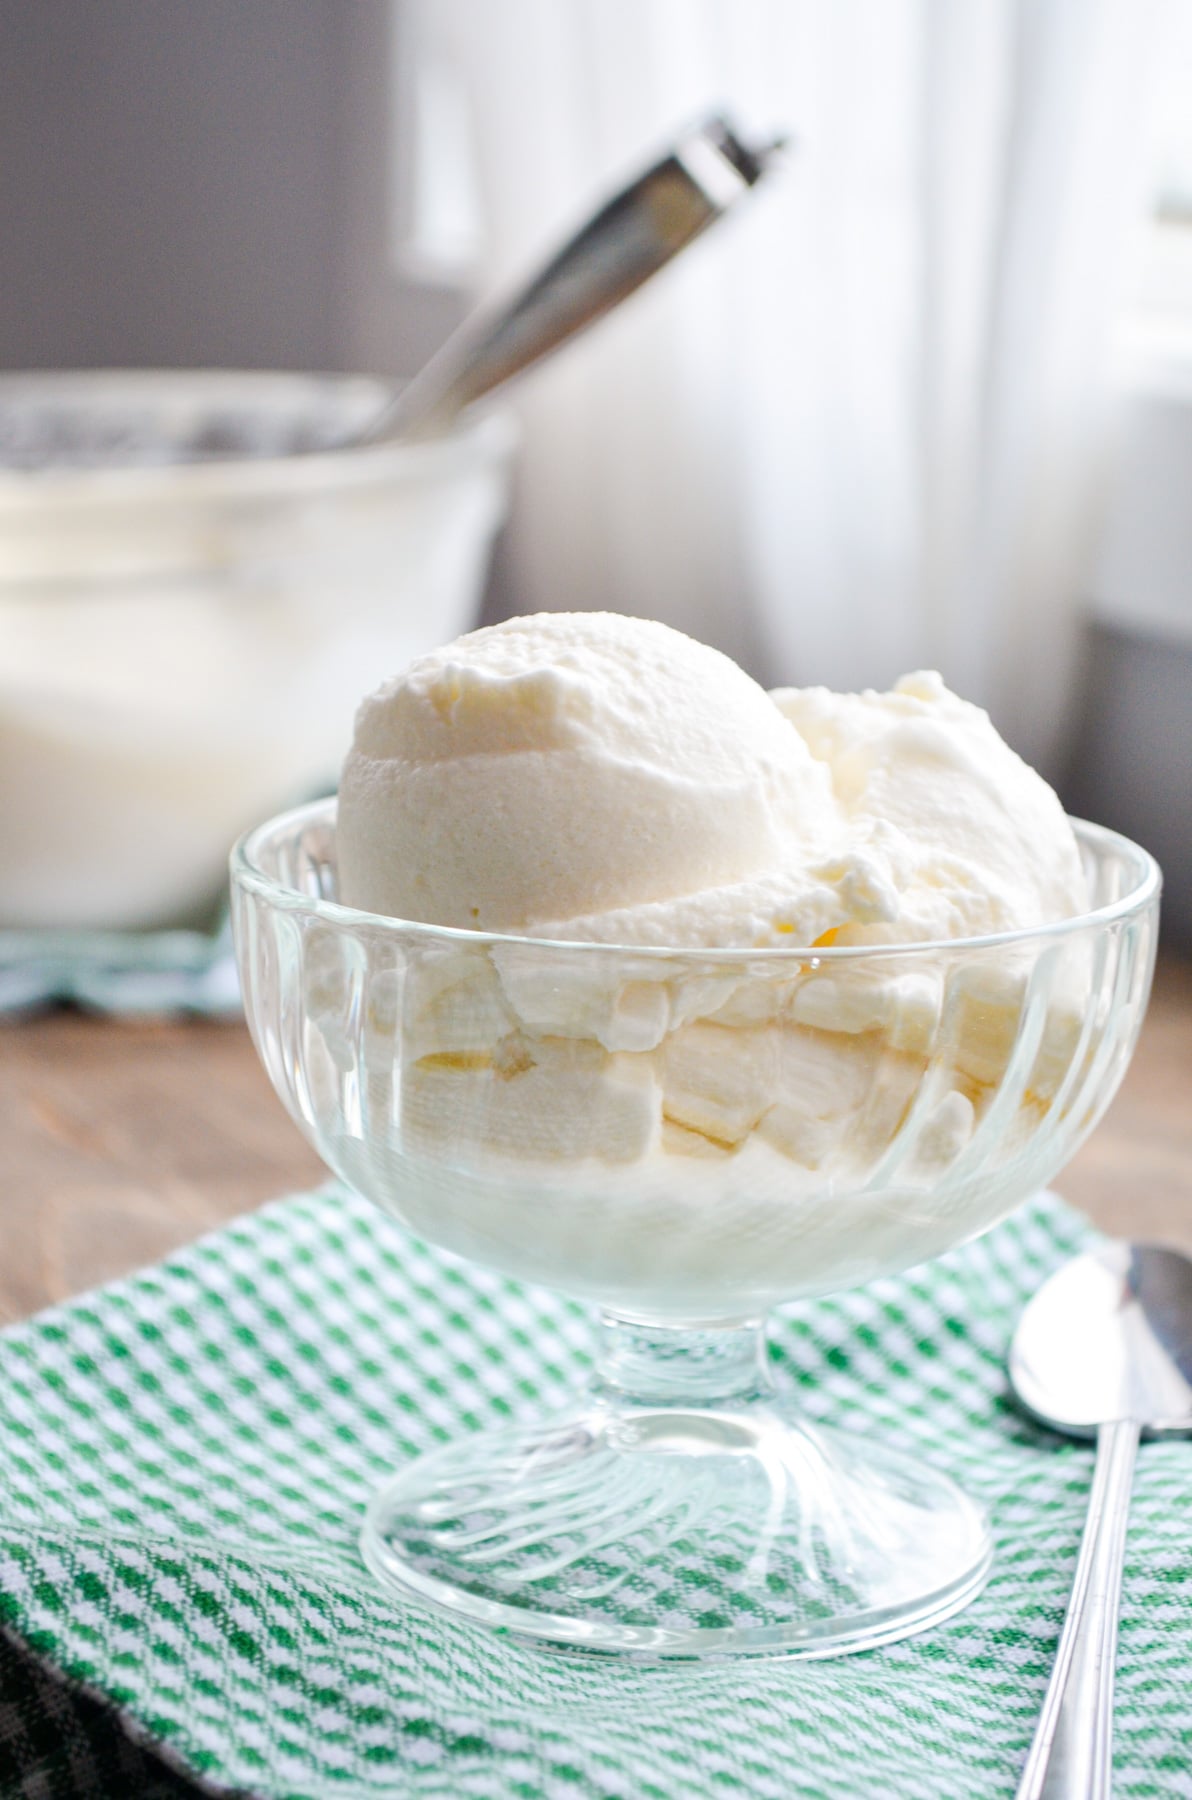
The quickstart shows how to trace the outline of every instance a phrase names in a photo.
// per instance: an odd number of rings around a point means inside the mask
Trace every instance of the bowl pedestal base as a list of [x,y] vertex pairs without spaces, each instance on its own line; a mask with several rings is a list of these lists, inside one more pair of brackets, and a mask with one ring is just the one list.
[[587,1401],[562,1417],[483,1433],[413,1461],[372,1498],[361,1537],[365,1561],[395,1594],[563,1651],[694,1661],[763,1653],[820,1658],[888,1643],[945,1619],[977,1595],[989,1572],[992,1545],[984,1515],[951,1481],[913,1456],[805,1422],[774,1393],[765,1370],[761,1327],[679,1332],[605,1319],[600,1370]]

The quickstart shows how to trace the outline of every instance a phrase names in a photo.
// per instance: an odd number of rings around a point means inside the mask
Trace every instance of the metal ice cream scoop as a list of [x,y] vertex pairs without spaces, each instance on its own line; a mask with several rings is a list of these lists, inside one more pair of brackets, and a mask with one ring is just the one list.
[[469,319],[356,441],[366,443],[435,435],[447,430],[465,407],[511,379],[611,310],[674,257],[758,181],[786,141],[779,137],[752,149],[740,140],[723,118],[714,117],[682,136],[663,157],[603,205],[504,306]]
[[1097,1451],[1088,1510],[1069,1606],[1043,1708],[1018,1791],[1018,1800],[1108,1800],[1111,1791],[1113,1684],[1122,1570],[1133,1468],[1140,1437],[1192,1433],[1192,1259],[1172,1249],[1146,1244],[1110,1242],[1067,1263],[1043,1285],[1024,1311],[1010,1349],[1009,1372],[1018,1399],[1038,1420],[1070,1435],[1097,1438]]

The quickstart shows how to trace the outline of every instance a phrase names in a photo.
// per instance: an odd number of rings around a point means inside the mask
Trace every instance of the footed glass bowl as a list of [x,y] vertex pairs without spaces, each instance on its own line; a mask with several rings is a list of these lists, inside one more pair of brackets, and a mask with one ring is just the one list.
[[943,1474],[904,1454],[804,1423],[770,1387],[762,1322],[770,1307],[902,1270],[981,1232],[1056,1174],[1102,1115],[1124,1072],[1144,1014],[1155,950],[1160,875],[1147,853],[1104,829],[1077,823],[1094,903],[1088,915],[1032,932],[909,947],[712,952],[561,943],[431,927],[367,914],[337,904],[334,801],[279,816],[243,838],[233,854],[233,919],[248,1025],[283,1102],[333,1170],[425,1239],[495,1269],[591,1301],[601,1314],[596,1378],[569,1413],[477,1436],[409,1463],[371,1498],[361,1541],[367,1563],[396,1593],[571,1650],[682,1658],[776,1651],[815,1657],[887,1642],[950,1615],[978,1591],[990,1567],[990,1537],[982,1512]]

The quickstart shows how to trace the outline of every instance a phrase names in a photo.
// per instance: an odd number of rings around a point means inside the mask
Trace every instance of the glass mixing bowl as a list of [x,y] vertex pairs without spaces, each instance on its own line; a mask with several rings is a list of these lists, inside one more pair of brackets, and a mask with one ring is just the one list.
[[505,511],[513,433],[510,420],[490,415],[432,443],[343,447],[392,395],[386,384],[363,378],[211,370],[10,374],[0,378],[0,967],[30,956],[35,947],[11,933],[147,932],[208,925],[223,896],[228,844],[256,819],[334,786],[358,697],[387,673],[476,623],[493,537]]
[[270,821],[233,851],[233,920],[248,1022],[263,1062],[289,1111],[334,1171],[425,1239],[484,1265],[592,1302],[601,1312],[596,1379],[569,1414],[473,1438],[410,1463],[371,1499],[361,1540],[368,1565],[398,1593],[574,1650],[685,1657],[776,1650],[815,1656],[882,1643],[948,1615],[977,1593],[989,1569],[990,1539],[984,1516],[945,1475],[879,1444],[855,1442],[803,1422],[771,1391],[762,1323],[770,1307],[902,1270],[978,1234],[1056,1174],[1100,1117],[1125,1071],[1144,1014],[1155,950],[1160,875],[1147,853],[1106,829],[1076,824],[1093,900],[1089,914],[1035,931],[912,947],[712,952],[564,943],[443,929],[366,914],[336,903],[335,804],[321,802]]

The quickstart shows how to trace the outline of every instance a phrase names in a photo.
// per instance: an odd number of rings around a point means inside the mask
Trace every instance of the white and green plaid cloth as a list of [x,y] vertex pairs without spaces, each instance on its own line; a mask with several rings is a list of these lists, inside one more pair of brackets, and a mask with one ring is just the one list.
[[0,1017],[19,1014],[65,1001],[105,1015],[185,1014],[220,1018],[240,1015],[242,1007],[230,926],[225,908],[208,931],[178,929],[142,932],[26,931],[0,930]]
[[[784,1311],[772,1323],[776,1375],[810,1415],[922,1453],[991,1507],[997,1538],[996,1568],[984,1596],[948,1624],[888,1648],[836,1661],[640,1667],[558,1658],[393,1603],[359,1562],[356,1540],[365,1495],[397,1460],[511,1416],[533,1417],[566,1401],[584,1372],[589,1342],[585,1316],[565,1301],[458,1265],[408,1238],[363,1200],[331,1188],[277,1202],[150,1270],[47,1313],[0,1336],[0,1626],[53,1669],[115,1705],[127,1730],[164,1748],[176,1768],[219,1786],[267,1796],[677,1800],[883,1795],[883,1800],[976,1800],[1013,1793],[1051,1665],[1084,1517],[1092,1449],[1056,1440],[1021,1417],[1008,1399],[1003,1365],[1021,1303],[1088,1230],[1056,1200],[1042,1197],[982,1240],[898,1280]],[[1115,1794],[1192,1797],[1192,1443],[1145,1444],[1134,1490],[1119,1653]],[[143,1790],[118,1773],[103,1734],[20,1715],[26,1688],[0,1699],[0,1792],[46,1795],[182,1792],[167,1770]]]

